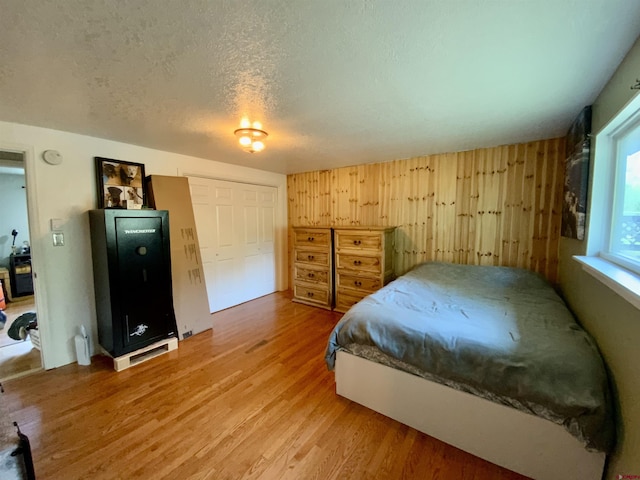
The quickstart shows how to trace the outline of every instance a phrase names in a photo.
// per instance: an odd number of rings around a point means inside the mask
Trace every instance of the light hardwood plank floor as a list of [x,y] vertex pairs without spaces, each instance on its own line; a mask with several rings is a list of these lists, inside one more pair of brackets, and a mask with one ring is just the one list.
[[37,477],[46,479],[431,479],[496,480],[525,478],[481,460],[336,395],[333,374],[326,369],[323,358],[329,332],[342,315],[291,302],[289,293],[276,293],[213,315],[213,329],[181,342],[177,350],[118,373],[114,371],[110,358],[95,356],[90,367],[71,365],[4,383],[7,409],[31,440]]

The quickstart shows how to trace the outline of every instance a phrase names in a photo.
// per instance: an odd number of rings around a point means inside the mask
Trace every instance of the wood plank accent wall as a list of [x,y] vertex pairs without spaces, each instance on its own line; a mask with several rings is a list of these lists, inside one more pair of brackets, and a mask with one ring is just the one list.
[[381,163],[294,174],[287,176],[289,241],[292,246],[292,226],[397,226],[396,243],[396,274],[402,274],[418,263],[430,260],[469,264],[517,266],[539,272],[554,284],[557,279],[562,194],[564,173],[564,137],[521,144],[426,156]]

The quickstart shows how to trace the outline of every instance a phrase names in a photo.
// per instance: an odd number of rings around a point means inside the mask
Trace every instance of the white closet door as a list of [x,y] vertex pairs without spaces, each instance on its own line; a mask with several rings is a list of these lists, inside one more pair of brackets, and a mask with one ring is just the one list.
[[274,249],[276,188],[193,177],[189,178],[197,230],[200,243],[210,308],[214,312],[276,291]]
[[260,281],[259,297],[276,291],[275,230],[276,188],[269,188],[267,191],[263,186],[263,190],[259,192],[259,204],[258,215],[259,237],[260,241],[259,248],[262,265]]
[[216,249],[214,244],[217,220],[215,215],[211,213],[212,206],[210,199],[210,189],[213,187],[200,179],[195,179],[189,178],[190,191],[201,254],[210,311],[213,311],[214,303],[211,295],[212,289],[211,284],[215,276],[216,268]]

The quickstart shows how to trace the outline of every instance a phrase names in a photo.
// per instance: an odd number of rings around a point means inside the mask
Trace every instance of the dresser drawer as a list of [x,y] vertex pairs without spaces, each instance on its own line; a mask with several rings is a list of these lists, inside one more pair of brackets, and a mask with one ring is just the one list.
[[323,305],[328,305],[329,301],[329,292],[327,288],[317,287],[306,285],[296,282],[294,285],[294,297],[301,300],[308,302],[315,303]]
[[360,249],[365,250],[380,251],[382,246],[382,236],[380,232],[362,232],[358,231],[348,232],[336,230],[335,234],[336,240],[335,239],[337,249]]
[[295,254],[295,262],[301,262],[316,265],[324,266],[328,267],[330,264],[330,254],[327,252],[304,249],[296,249]]
[[357,291],[338,289],[336,293],[336,299],[335,310],[341,312],[345,312],[355,304],[368,295],[368,292]]
[[322,269],[307,267],[305,266],[295,265],[294,279],[302,281],[309,282],[324,284],[328,284],[329,274],[328,269]]
[[311,230],[296,230],[294,240],[296,246],[308,246],[327,247],[330,245],[331,235],[331,230],[322,231],[318,231],[309,229]]
[[378,257],[360,255],[356,255],[341,253],[336,253],[336,269],[341,270],[348,270],[360,272],[365,272],[378,275],[382,274],[382,267],[380,258]]
[[360,290],[369,293],[371,293],[379,289],[383,286],[380,278],[374,278],[338,273],[336,276],[336,285],[338,289],[346,288]]

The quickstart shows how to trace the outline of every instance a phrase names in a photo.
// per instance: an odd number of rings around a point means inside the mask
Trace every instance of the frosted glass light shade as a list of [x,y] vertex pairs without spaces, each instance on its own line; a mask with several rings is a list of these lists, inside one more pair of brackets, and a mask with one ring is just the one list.
[[254,122],[252,126],[244,126],[249,122],[244,119],[241,123],[242,127],[234,131],[234,133],[238,139],[239,143],[244,150],[251,153],[259,152],[265,149],[265,145],[263,141],[268,135],[268,133],[257,126],[261,127],[260,122]]

